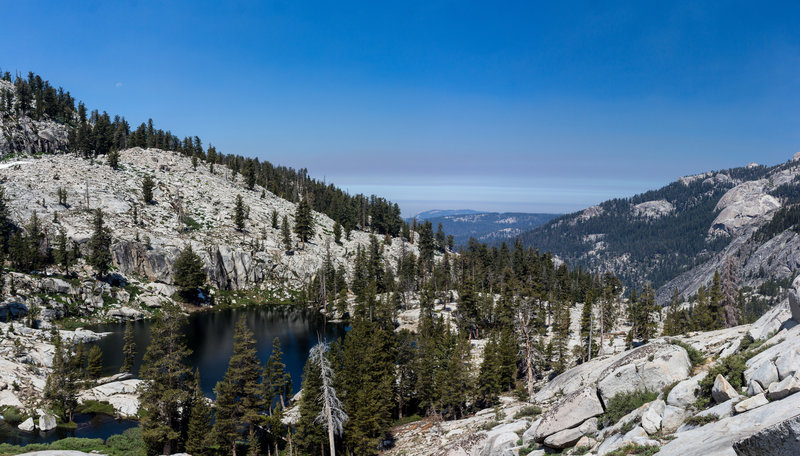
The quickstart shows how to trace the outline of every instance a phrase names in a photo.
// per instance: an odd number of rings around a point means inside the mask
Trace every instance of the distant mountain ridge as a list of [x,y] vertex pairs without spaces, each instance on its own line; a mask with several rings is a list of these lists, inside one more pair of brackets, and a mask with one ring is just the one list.
[[561,215],[559,214],[508,212],[483,212],[467,209],[460,210],[433,210],[422,212],[416,216],[417,222],[424,220],[431,221],[435,230],[440,222],[446,234],[454,236],[455,245],[465,245],[471,237],[481,242],[491,243],[513,238],[528,230],[539,226]]
[[709,283],[716,269],[722,272],[725,261],[732,261],[735,265],[738,284],[745,286],[758,286],[764,282],[782,280],[795,276],[800,269],[800,158],[796,155],[792,160],[771,167],[753,163],[742,167],[682,177],[669,185],[628,198],[612,199],[578,212],[558,217],[519,236],[525,244],[552,253],[569,262],[582,264],[599,272],[612,271],[629,286],[641,287],[648,282],[657,288],[657,300],[661,303],[667,302],[675,289],[685,298],[697,292],[698,288]]

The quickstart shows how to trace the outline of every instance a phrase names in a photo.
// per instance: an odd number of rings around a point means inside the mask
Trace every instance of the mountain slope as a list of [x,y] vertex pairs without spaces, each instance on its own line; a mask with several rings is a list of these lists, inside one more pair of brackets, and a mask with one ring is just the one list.
[[454,236],[455,245],[466,245],[470,238],[474,238],[481,242],[486,242],[490,243],[516,237],[521,233],[537,227],[558,216],[558,214],[528,213],[522,213],[508,212],[504,213],[471,211],[467,210],[460,210],[456,211],[428,211],[417,216],[417,220],[422,219],[430,221],[435,228],[441,223],[445,232]]
[[[522,242],[543,250],[550,251],[567,261],[579,263],[600,271],[612,271],[628,285],[639,286],[649,281],[658,288],[657,300],[665,303],[675,288],[686,298],[708,282],[716,269],[721,270],[727,257],[734,259],[740,285],[757,285],[771,279],[788,277],[800,268],[800,257],[795,256],[796,233],[791,230],[797,221],[795,214],[800,195],[796,179],[800,171],[800,162],[794,160],[770,167],[753,164],[743,167],[684,177],[662,188],[628,198],[610,200],[582,211],[557,218],[542,226],[521,235]],[[773,227],[768,227],[776,214],[782,214]]]

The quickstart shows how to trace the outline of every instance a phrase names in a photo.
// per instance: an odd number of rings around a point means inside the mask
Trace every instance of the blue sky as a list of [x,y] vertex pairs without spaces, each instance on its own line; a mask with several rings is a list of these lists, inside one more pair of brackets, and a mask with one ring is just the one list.
[[800,4],[793,2],[469,2],[417,1],[393,2],[275,1],[253,2],[85,2],[81,9],[68,2],[0,1],[4,38],[0,43],[0,66],[4,70],[35,71],[93,107],[123,115],[135,125],[152,117],[157,125],[181,136],[195,134],[224,152],[255,156],[281,164],[308,168],[310,173],[355,192],[377,193],[399,202],[406,215],[433,207],[550,212],[573,211],[611,197],[627,196],[668,183],[682,175],[756,162],[775,165],[800,150]]

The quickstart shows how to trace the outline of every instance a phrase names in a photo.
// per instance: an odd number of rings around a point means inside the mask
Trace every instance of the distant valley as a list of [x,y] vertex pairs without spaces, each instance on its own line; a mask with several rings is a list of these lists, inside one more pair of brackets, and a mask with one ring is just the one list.
[[483,212],[467,209],[461,210],[431,210],[420,213],[415,216],[417,222],[423,220],[430,221],[435,230],[440,222],[444,230],[449,235],[453,235],[455,245],[466,245],[471,237],[481,242],[491,243],[513,238],[525,232],[540,226],[562,214],[503,212]]

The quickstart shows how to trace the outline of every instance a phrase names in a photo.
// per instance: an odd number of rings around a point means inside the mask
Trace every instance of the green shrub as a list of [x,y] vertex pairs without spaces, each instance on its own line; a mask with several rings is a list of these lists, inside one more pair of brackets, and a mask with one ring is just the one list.
[[611,398],[606,405],[606,410],[599,420],[605,426],[609,426],[613,425],[630,412],[647,403],[657,399],[658,393],[645,390],[643,391],[636,391],[625,393],[620,393]]
[[743,374],[746,369],[746,361],[768,348],[761,343],[752,343],[746,350],[726,357],[721,359],[718,364],[711,368],[705,378],[700,381],[700,394],[696,405],[701,408],[705,408],[710,402],[712,388],[717,375],[722,375],[738,392],[744,384],[744,378]]
[[705,363],[706,359],[705,355],[701,352],[685,342],[677,339],[670,339],[669,343],[679,346],[685,349],[689,357],[690,362],[693,368],[694,368]]
[[103,401],[89,400],[85,400],[82,404],[78,406],[76,410],[78,413],[95,414],[99,414],[114,415],[115,411],[113,406],[107,402]]
[[720,417],[715,414],[702,415],[704,416],[697,415],[690,417],[685,423],[692,426],[703,426],[709,423],[713,422],[718,421]]
[[525,417],[529,417],[536,416],[542,413],[541,407],[533,405],[523,407],[515,414],[514,418],[519,419]]
[[4,421],[10,424],[17,424],[22,422],[27,418],[23,412],[16,407],[12,406],[6,406],[0,409],[0,413],[4,417]]
[[113,435],[108,438],[105,443],[108,448],[105,450],[115,455],[134,456],[146,456],[146,447],[141,435],[141,428],[137,427],[128,429],[121,434]]

